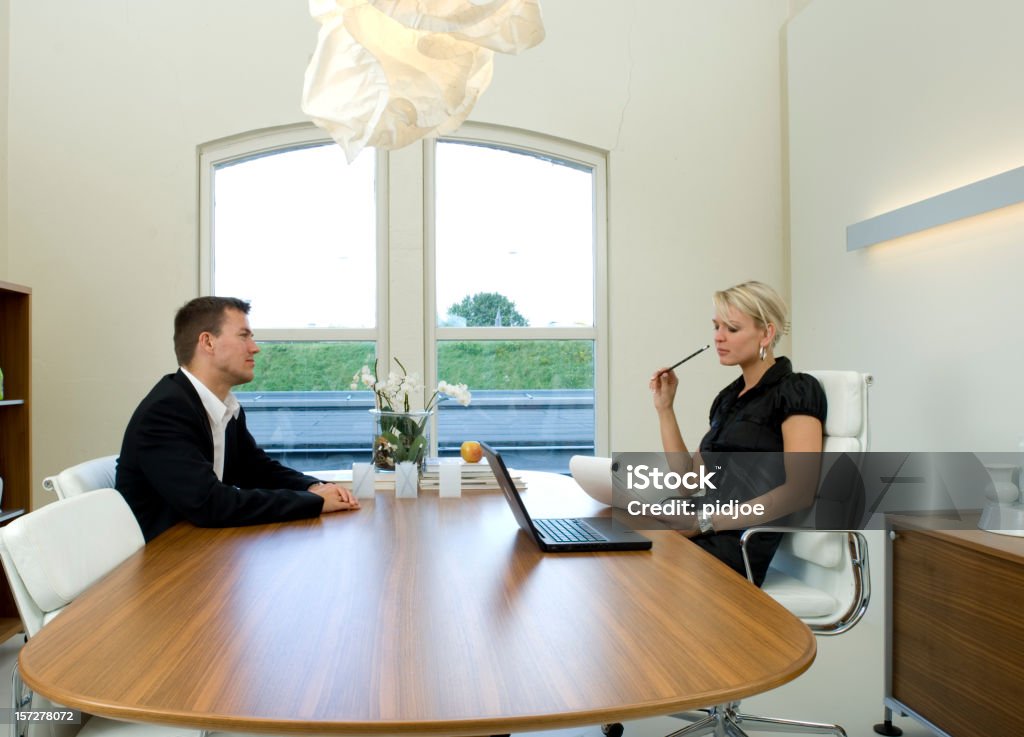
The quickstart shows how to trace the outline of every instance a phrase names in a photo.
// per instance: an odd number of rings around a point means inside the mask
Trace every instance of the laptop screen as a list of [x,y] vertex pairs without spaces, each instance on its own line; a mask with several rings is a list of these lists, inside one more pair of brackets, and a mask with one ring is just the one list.
[[500,453],[487,444],[482,442],[481,446],[496,479],[519,524],[523,530],[536,538],[537,534],[529,514],[501,456]]

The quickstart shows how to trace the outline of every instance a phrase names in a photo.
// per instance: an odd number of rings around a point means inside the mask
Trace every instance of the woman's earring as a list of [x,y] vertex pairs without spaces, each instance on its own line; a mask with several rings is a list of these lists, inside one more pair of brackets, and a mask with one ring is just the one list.
[[759,353],[760,360],[762,361],[766,360],[767,351],[766,346],[762,345],[760,348]]

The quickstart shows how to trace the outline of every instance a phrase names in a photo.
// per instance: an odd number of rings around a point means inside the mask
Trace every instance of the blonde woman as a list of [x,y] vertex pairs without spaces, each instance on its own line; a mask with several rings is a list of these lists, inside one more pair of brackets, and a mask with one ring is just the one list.
[[[690,468],[709,462],[711,454],[727,454],[718,458],[752,457],[747,452],[786,452],[785,469],[771,470],[772,460],[768,456],[761,465],[768,469],[757,495],[747,501],[752,505],[761,504],[764,510],[760,515],[737,516],[699,512],[692,517],[694,527],[680,532],[745,576],[739,537],[745,527],[774,520],[813,503],[812,484],[805,483],[815,475],[791,461],[800,453],[821,453],[823,442],[823,427],[828,406],[820,384],[811,375],[795,373],[788,358],[774,355],[775,346],[788,329],[788,308],[776,291],[762,282],[751,281],[714,293],[714,347],[723,366],[738,366],[742,374],[719,393],[710,407],[710,428],[701,441],[698,454],[690,456],[673,409],[679,381],[674,371],[659,368],[649,381],[664,451]],[[766,532],[752,538],[748,550],[755,584],[760,585],[782,536]]]

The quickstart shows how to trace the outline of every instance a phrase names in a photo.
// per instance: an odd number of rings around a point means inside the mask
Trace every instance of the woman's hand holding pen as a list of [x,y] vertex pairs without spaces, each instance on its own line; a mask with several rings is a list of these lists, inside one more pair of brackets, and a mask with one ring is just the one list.
[[650,381],[649,386],[653,394],[655,408],[660,413],[667,410],[671,410],[679,381],[673,370],[709,349],[711,344],[707,344],[678,361],[671,366],[659,369],[655,372]]
[[649,387],[652,393],[655,409],[659,412],[672,409],[678,385],[678,378],[673,370],[662,368],[655,372],[649,383]]

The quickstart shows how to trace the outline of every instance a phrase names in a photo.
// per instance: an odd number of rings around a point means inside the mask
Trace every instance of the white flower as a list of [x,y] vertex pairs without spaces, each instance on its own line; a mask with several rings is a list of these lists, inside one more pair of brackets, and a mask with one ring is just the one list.
[[368,389],[373,389],[377,383],[377,379],[370,370],[370,366],[364,365],[359,371],[355,372],[355,376],[351,377],[353,382],[359,382]]
[[471,395],[466,384],[450,384],[444,381],[440,381],[438,387],[438,392],[457,400],[460,405],[467,406],[471,403]]
[[389,374],[385,387],[385,392],[391,397],[393,401],[397,398],[401,389],[403,378],[396,372],[392,371]]
[[[353,377],[354,381],[358,378],[365,386],[375,392],[377,409],[391,411],[409,411],[413,405],[412,398],[425,389],[421,376],[418,372],[407,373],[404,365],[396,358],[395,360],[402,372],[390,371],[385,380],[378,380],[376,373],[379,365],[375,362],[372,372],[366,365]],[[444,381],[440,381],[434,394],[427,400],[424,394],[425,404],[424,411],[433,411],[440,394],[455,399],[463,406],[467,406],[471,400],[471,395],[466,384],[454,384]]]
[[417,372],[404,377],[399,388],[399,391],[406,396],[423,391],[424,387]]

